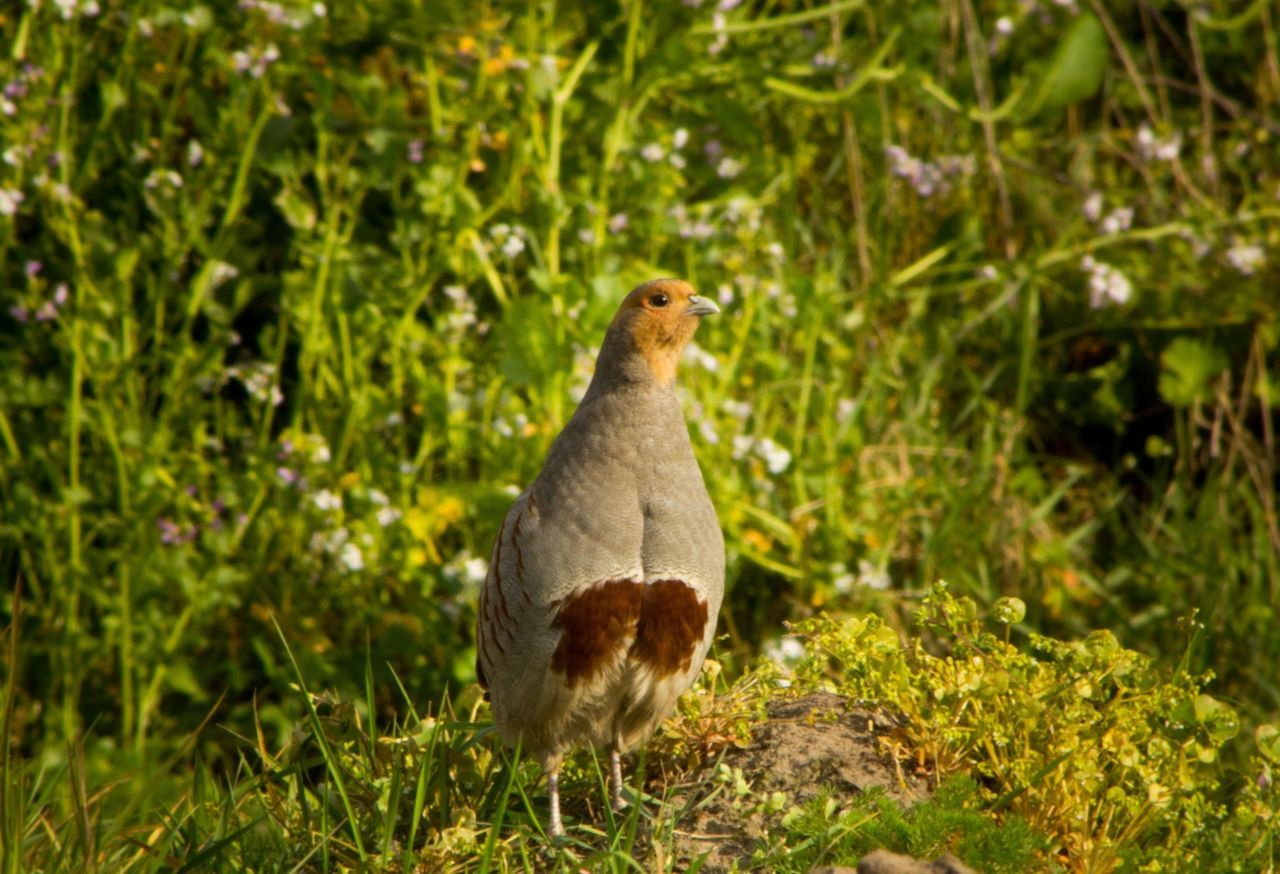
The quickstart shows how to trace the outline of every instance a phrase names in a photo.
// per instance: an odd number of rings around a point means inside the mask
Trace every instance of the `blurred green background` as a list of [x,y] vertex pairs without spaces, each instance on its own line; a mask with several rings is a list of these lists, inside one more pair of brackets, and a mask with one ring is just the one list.
[[312,686],[364,701],[383,719],[402,709],[395,676],[424,711],[445,694],[474,701],[472,621],[492,537],[510,498],[527,483],[585,387],[603,329],[625,291],[655,275],[684,276],[725,310],[701,328],[680,379],[693,440],[726,533],[730,576],[717,655],[732,675],[783,634],[783,623],[822,611],[877,612],[899,628],[935,579],[987,606],[1015,594],[1029,607],[1017,630],[1074,637],[1102,627],[1175,670],[1215,673],[1213,688],[1251,726],[1280,715],[1280,522],[1277,518],[1276,381],[1280,368],[1280,12],[1269,2],[946,0],[939,2],[609,2],[177,3],[45,0],[0,11],[0,545],[7,729],[19,756],[56,768],[81,735],[91,785],[174,754],[208,716],[199,754],[229,772],[257,713],[274,744],[301,714],[274,615]]

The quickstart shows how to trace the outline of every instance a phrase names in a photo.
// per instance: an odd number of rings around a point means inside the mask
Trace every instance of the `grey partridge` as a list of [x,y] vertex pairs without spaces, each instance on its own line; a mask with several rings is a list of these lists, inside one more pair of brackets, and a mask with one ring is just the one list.
[[551,447],[542,471],[508,511],[495,542],[478,606],[476,675],[489,694],[495,723],[504,739],[538,758],[548,777],[551,835],[563,836],[557,777],[566,751],[587,743],[610,750],[610,796],[615,808],[622,806],[621,754],[644,742],[668,715],[699,672],[713,637],[723,593],[725,556],[722,531],[695,458],[674,385],[677,361],[703,317],[720,309],[682,280],[660,278],[637,287],[623,300],[604,337],[589,389]]

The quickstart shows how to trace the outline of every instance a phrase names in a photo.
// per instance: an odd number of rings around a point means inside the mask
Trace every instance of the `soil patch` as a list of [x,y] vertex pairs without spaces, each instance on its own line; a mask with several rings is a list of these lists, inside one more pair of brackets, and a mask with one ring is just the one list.
[[[680,820],[676,834],[677,869],[709,852],[702,872],[729,871],[735,863],[747,870],[752,852],[762,845],[765,830],[776,831],[777,821],[792,805],[801,805],[829,790],[838,798],[880,786],[888,797],[908,807],[931,794],[928,782],[898,767],[878,740],[897,729],[897,722],[885,713],[852,705],[835,694],[818,693],[769,703],[766,721],[759,726],[749,747],[727,750],[718,762],[739,769],[752,791],[745,804],[723,780],[714,779],[716,762],[690,775],[672,801],[690,811]],[[767,814],[750,811],[751,804],[777,791],[785,792],[788,800],[782,812]]]

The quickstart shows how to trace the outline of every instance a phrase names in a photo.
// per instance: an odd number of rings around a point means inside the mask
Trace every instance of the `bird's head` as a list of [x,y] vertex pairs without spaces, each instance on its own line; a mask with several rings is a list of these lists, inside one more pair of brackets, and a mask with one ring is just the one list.
[[[719,307],[711,300],[698,295],[689,284],[680,279],[655,279],[637,287],[624,299],[607,332],[597,370],[604,364],[621,364],[628,372],[641,363],[658,383],[668,385],[673,382],[679,357],[697,329],[702,316],[719,313]],[[605,361],[616,356],[620,361]]]

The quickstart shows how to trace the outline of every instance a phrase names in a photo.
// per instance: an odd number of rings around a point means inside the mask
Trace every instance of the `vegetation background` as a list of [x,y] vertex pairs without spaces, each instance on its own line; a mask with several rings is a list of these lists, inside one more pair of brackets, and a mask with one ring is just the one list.
[[[1268,0],[941,0],[930,2],[759,0],[314,3],[33,0],[0,11],[0,571],[4,636],[4,869],[303,867],[530,864],[537,803],[511,838],[496,829],[514,786],[478,734],[472,632],[476,595],[502,509],[532,475],[590,376],[594,348],[619,298],[641,279],[678,274],[721,303],[725,315],[702,328],[681,380],[694,442],[725,528],[730,564],[718,682],[751,674],[760,656],[793,663],[801,650],[783,621],[869,613],[910,639],[923,594],[940,578],[982,618],[1002,604],[1014,644],[1105,629],[1170,682],[1208,683],[1212,714],[1239,721],[1194,754],[1210,771],[1188,780],[1253,836],[1216,860],[1275,866],[1275,721],[1280,713],[1280,548],[1275,407],[1280,358],[1280,11]],[[357,816],[339,773],[365,748],[374,799],[418,785],[403,809],[379,801]],[[419,740],[387,766],[370,725],[396,726]],[[1169,845],[1172,826],[1162,820],[1115,841]],[[326,742],[318,703],[342,716],[350,733]],[[273,756],[305,735],[319,759]],[[336,785],[344,804],[313,803]],[[1207,812],[1197,827],[1229,833]]]

